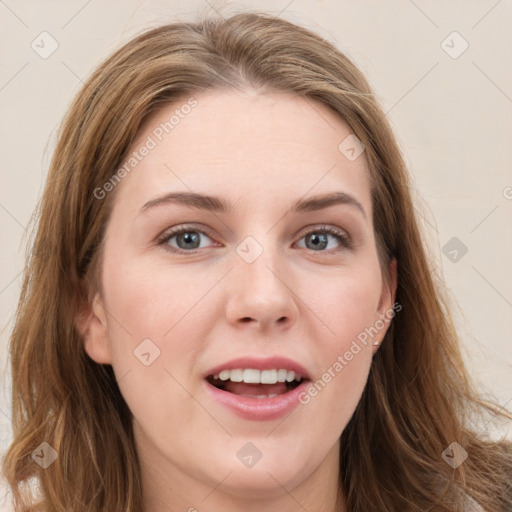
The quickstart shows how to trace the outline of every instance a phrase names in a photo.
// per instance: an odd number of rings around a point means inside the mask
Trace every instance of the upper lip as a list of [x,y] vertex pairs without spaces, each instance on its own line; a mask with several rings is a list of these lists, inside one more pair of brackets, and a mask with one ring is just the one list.
[[285,369],[289,371],[294,371],[296,375],[300,376],[304,379],[309,379],[308,373],[304,367],[301,364],[286,357],[280,356],[275,356],[267,358],[259,358],[248,356],[246,357],[240,357],[218,365],[210,369],[204,374],[204,378],[219,374],[222,370],[245,369],[256,369],[260,370],[281,369]]

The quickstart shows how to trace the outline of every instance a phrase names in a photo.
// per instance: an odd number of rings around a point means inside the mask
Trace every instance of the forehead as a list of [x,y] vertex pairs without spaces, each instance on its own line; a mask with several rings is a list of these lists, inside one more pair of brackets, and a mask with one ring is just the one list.
[[272,198],[276,201],[289,195],[300,197],[309,193],[316,194],[342,187],[347,193],[356,193],[362,203],[369,202],[369,186],[364,155],[350,160],[344,152],[347,138],[353,137],[352,130],[340,117],[319,101],[287,93],[254,91],[214,90],[197,94],[191,94],[164,106],[146,119],[128,153],[126,164],[132,157],[133,168],[118,187],[127,191],[121,193],[140,205],[150,199],[152,195],[172,190],[224,193],[229,196],[231,191],[236,191],[236,197]]
[[222,149],[224,145],[237,143],[245,149],[255,140],[274,150],[284,142],[309,149],[314,145],[320,150],[337,149],[338,144],[332,145],[332,136],[339,136],[351,133],[351,129],[344,120],[326,105],[315,99],[303,97],[291,93],[250,89],[245,91],[226,89],[214,90],[186,95],[164,106],[150,115],[141,126],[134,146],[143,143],[146,136],[150,135],[158,145],[175,142],[185,138],[189,139],[202,137],[201,146],[211,152],[215,148]]

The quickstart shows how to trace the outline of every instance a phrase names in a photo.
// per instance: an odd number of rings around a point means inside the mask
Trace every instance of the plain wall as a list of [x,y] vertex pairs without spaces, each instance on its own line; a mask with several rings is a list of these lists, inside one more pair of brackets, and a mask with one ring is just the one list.
[[[503,406],[512,410],[512,229],[512,146],[510,138],[512,125],[512,6],[511,2],[481,1],[369,1],[299,0],[227,2],[185,1],[35,1],[6,1],[0,3],[0,35],[2,63],[0,70],[0,142],[1,160],[0,217],[1,234],[0,289],[0,367],[7,372],[7,345],[20,288],[25,248],[24,237],[29,219],[41,194],[59,122],[82,83],[105,56],[140,31],[164,22],[193,20],[196,14],[220,9],[225,16],[246,9],[262,9],[303,25],[333,42],[363,70],[378,95],[396,133],[412,175],[417,208],[433,253],[432,268],[441,269],[454,302],[454,314],[471,370],[484,393],[495,398]],[[5,373],[0,391],[0,452],[4,451],[11,439],[9,373]],[[40,52],[49,51],[54,43],[41,32],[47,31],[58,44],[58,49],[45,59],[30,46],[37,46]]]

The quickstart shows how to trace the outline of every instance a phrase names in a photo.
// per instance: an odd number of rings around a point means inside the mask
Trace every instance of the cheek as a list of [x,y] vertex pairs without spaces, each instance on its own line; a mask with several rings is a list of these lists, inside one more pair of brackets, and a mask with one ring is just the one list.
[[113,357],[112,365],[118,379],[121,391],[136,417],[150,416],[158,410],[164,424],[174,424],[175,416],[169,412],[178,409],[186,419],[192,413],[190,397],[182,386],[192,390],[190,380],[196,369],[195,364],[205,344],[211,324],[206,315],[211,315],[211,299],[207,292],[219,280],[208,273],[178,271],[178,267],[164,267],[144,262],[142,258],[134,265],[127,260],[104,261],[104,278],[105,302],[109,312],[108,335]]
[[[215,276],[179,271],[177,267],[164,267],[144,262],[142,258],[135,264],[128,258],[105,260],[103,277],[106,306],[108,310],[108,335],[113,355],[113,367],[122,393],[137,421],[141,422],[145,431],[153,431],[152,422],[159,425],[162,431],[183,428],[183,422],[192,421],[198,411],[190,397],[189,391],[195,392],[190,383],[190,379],[195,369],[194,365],[207,337],[211,323],[201,316],[208,312],[209,298],[204,296],[216,281]],[[199,409],[201,421],[208,421],[207,415]],[[176,409],[180,411],[179,419],[175,413]]]
[[128,332],[133,343],[146,338],[154,339],[157,344],[169,341],[187,323],[189,335],[192,336],[200,322],[190,322],[190,315],[197,316],[198,306],[213,283],[215,276],[202,275],[195,272],[183,272],[177,267],[164,267],[152,264],[146,264],[142,258],[135,264],[130,265],[128,259],[118,260],[110,264],[106,262],[104,269],[105,301],[112,314],[119,321],[113,323],[114,335],[111,340],[115,343],[120,325]]
[[315,286],[311,286],[308,294],[311,298],[311,309],[316,312],[325,325],[327,334],[327,347],[330,352],[346,350],[353,340],[374,324],[381,294],[381,277],[377,267],[370,265],[360,265],[356,268],[346,269],[337,276],[324,279],[323,284],[316,281]]
[[372,358],[372,341],[369,335],[370,329],[375,323],[377,309],[380,297],[380,273],[374,270],[365,270],[375,268],[362,266],[359,272],[354,269],[341,274],[335,279],[324,280],[323,286],[311,287],[308,304],[321,320],[325,328],[321,337],[311,332],[311,339],[316,339],[315,351],[321,362],[321,374],[316,376],[314,384],[303,398],[304,405],[316,410],[312,415],[314,424],[318,419],[320,429],[322,421],[330,425],[329,431],[339,434],[347,424],[355,409],[366,384]]

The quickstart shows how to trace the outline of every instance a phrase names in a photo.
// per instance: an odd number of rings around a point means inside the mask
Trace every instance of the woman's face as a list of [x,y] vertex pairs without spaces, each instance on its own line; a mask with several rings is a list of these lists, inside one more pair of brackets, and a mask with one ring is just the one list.
[[87,352],[96,362],[112,364],[122,393],[134,417],[134,431],[142,467],[155,478],[168,478],[169,486],[196,483],[208,492],[222,484],[217,490],[248,498],[264,490],[271,496],[294,488],[313,478],[336,478],[340,435],[353,413],[364,389],[377,340],[384,338],[394,298],[394,286],[382,282],[373,228],[370,187],[363,148],[353,136],[350,128],[322,104],[283,93],[210,91],[192,96],[158,111],[145,123],[128,156],[105,235],[101,274],[102,292],[96,296],[85,334]]

